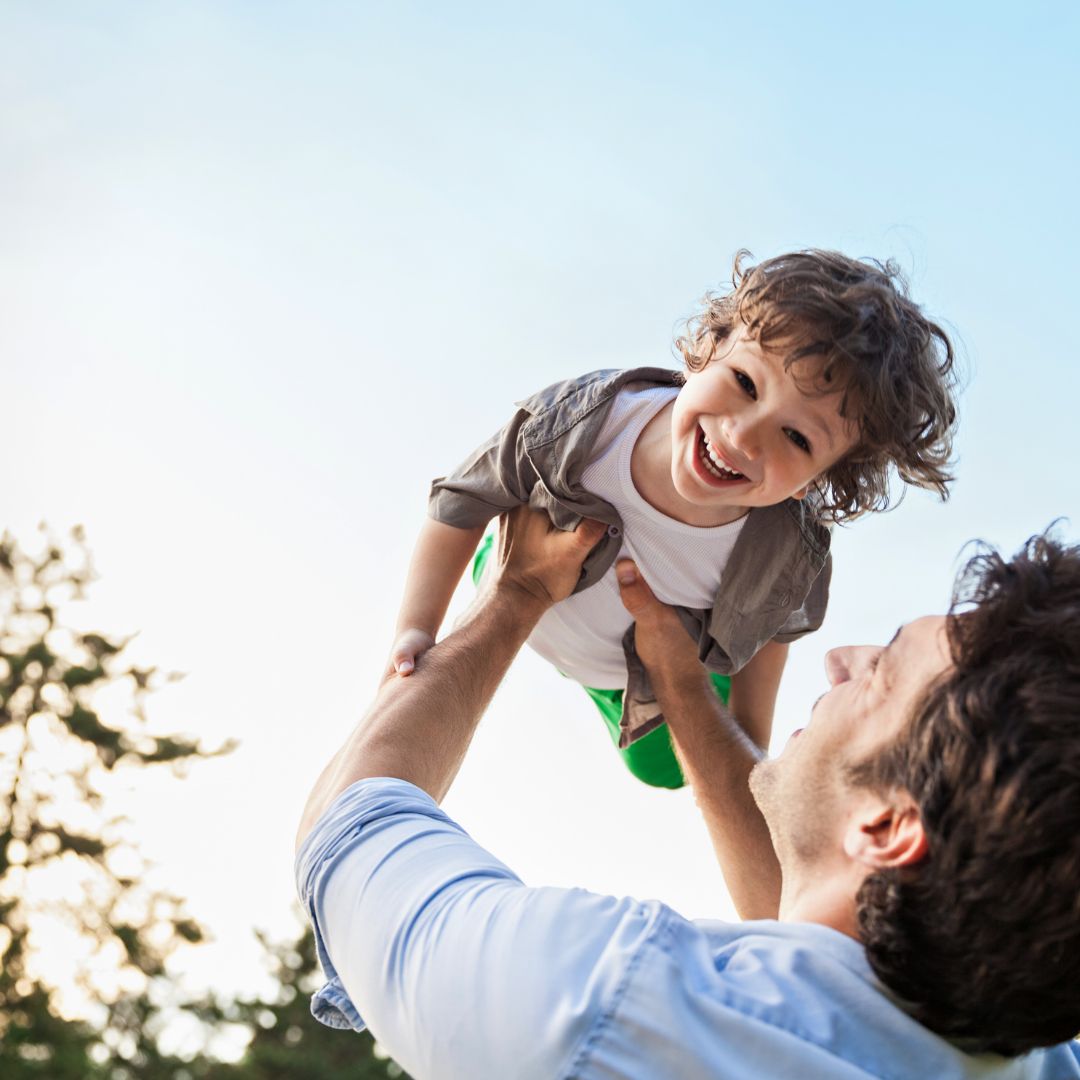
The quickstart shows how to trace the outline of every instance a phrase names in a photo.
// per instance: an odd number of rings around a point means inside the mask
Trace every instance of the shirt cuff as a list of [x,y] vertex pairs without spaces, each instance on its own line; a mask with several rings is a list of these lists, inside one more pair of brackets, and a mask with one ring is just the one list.
[[361,1031],[367,1026],[344,987],[329,957],[318,918],[320,895],[335,865],[363,840],[363,832],[381,820],[403,814],[415,813],[443,821],[460,830],[427,793],[406,781],[379,777],[360,780],[343,791],[319,819],[297,853],[294,869],[298,896],[314,930],[316,954],[328,982],[312,997],[311,1014],[328,1027]]

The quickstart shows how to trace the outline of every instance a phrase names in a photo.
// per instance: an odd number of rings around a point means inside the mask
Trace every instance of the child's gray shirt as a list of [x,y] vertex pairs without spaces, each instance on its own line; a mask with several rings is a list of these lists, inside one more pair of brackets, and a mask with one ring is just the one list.
[[[611,404],[621,389],[680,385],[680,372],[656,368],[604,370],[556,383],[520,403],[512,419],[450,475],[433,481],[428,514],[442,523],[461,528],[481,527],[498,514],[524,503],[547,512],[558,529],[574,529],[584,516],[607,523],[609,530],[586,559],[575,593],[597,582],[614,562],[621,547],[622,522],[615,507],[581,487],[581,477]],[[826,611],[831,565],[829,530],[804,501],[789,499],[779,505],[751,509],[727,564],[723,582],[710,609],[675,608],[698,645],[700,658],[710,671],[730,675],[740,670],[767,641],[789,642],[819,627]],[[622,745],[628,745],[664,722],[646,672],[635,650],[633,625],[623,641],[628,673],[622,720]]]

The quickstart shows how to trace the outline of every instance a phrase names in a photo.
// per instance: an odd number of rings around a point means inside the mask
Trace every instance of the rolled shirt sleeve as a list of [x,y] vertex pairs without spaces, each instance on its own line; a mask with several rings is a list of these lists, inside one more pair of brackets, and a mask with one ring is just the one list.
[[1008,1060],[994,1055],[971,1056],[916,1023],[879,985],[858,942],[826,926],[810,923],[691,923],[662,905],[552,888],[527,888],[508,868],[480,847],[423,792],[401,780],[361,780],[340,795],[302,846],[296,863],[299,891],[315,929],[319,957],[329,981],[313,1000],[314,1015],[334,1026],[358,1029],[367,1024],[392,1056],[413,1076],[425,1078],[544,1080],[627,1077],[690,1080],[757,1080],[766,1075],[804,1080],[894,1080],[919,1075],[944,1080],[1080,1080],[1074,1043]]
[[358,782],[343,793],[320,820],[298,854],[296,868],[299,893],[315,930],[318,955],[329,982],[313,997],[313,1015],[331,1026],[359,1029],[366,1026],[408,1072],[425,1077],[566,1076],[605,1017],[613,1012],[639,955],[665,917],[662,905],[556,888],[529,888],[506,866],[478,845],[422,791],[400,780],[376,779]]

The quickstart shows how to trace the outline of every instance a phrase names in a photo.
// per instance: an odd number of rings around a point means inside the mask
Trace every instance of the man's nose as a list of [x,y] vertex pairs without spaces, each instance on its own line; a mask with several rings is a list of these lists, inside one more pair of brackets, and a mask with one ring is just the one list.
[[881,650],[880,646],[847,646],[833,649],[826,653],[825,660],[826,675],[831,685],[836,685],[856,677],[868,670]]

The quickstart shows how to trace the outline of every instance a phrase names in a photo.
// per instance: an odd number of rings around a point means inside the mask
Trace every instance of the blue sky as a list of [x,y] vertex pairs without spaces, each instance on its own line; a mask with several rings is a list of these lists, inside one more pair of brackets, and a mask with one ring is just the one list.
[[[178,782],[133,783],[126,799],[149,851],[219,936],[192,974],[228,986],[250,982],[259,969],[248,926],[287,927],[291,832],[309,782],[368,699],[387,648],[410,546],[424,513],[427,484],[504,420],[514,400],[557,378],[598,367],[672,363],[671,338],[704,290],[722,285],[741,246],[762,257],[813,244],[901,262],[916,298],[955,333],[969,385],[963,399],[959,481],[948,505],[916,492],[898,509],[840,532],[832,607],[824,629],[794,649],[775,724],[778,748],[824,685],[820,658],[832,644],[887,639],[900,621],[944,606],[962,544],[977,535],[1010,548],[1060,515],[1080,524],[1080,487],[1071,473],[1079,349],[1075,316],[1077,42],[1080,19],[1071,5],[701,4],[50,3],[0,2],[0,364],[4,379],[3,524],[25,533],[39,521],[86,525],[104,579],[86,616],[113,630],[137,630],[144,656],[190,674],[157,702],[161,725],[243,739],[242,749]],[[623,775],[586,700],[533,657],[523,655],[497,699],[448,807],[528,880],[663,897],[691,916],[731,913],[689,796],[654,794]]]

